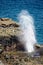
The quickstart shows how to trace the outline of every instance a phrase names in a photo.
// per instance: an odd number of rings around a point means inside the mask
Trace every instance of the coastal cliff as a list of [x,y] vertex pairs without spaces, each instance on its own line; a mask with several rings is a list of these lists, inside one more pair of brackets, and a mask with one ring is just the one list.
[[[17,39],[24,34],[22,32],[24,31],[21,31],[19,23],[16,23],[18,22],[11,20],[13,19],[5,18],[0,18],[0,44],[2,44],[4,46],[8,46],[16,45],[17,47],[15,48],[18,48],[20,50],[24,50],[24,46],[20,43],[23,43],[19,41],[21,40]],[[34,46],[38,49],[41,48],[41,46],[38,44],[37,44]],[[16,46],[14,46],[14,47],[15,47]],[[43,47],[42,47],[42,48],[43,48]]]
[[[43,65],[43,52],[42,48],[43,50],[43,45],[40,45],[36,43],[35,46],[36,51],[35,49],[36,52],[35,53],[36,55],[33,55],[33,57],[30,57],[30,55],[28,56],[26,52],[25,54],[25,49],[23,43],[22,45],[22,41],[19,40],[20,35],[22,38],[23,32],[24,31],[21,31],[19,23],[16,23],[18,22],[11,20],[13,19],[4,18],[0,18],[0,58],[1,62],[0,60],[0,65],[2,65],[2,63],[5,65]],[[37,56],[37,52],[39,53],[41,53]],[[24,44],[25,44],[25,43],[24,42]],[[33,62],[33,60],[34,60],[34,61]]]
[[[22,50],[23,49],[23,45],[21,44],[19,38],[18,40],[19,36],[22,36],[22,31],[20,30],[20,26],[17,22],[12,20],[13,19],[4,18],[0,18],[0,44],[2,44],[5,48],[8,48],[10,45],[10,48],[8,49],[15,47],[17,47],[15,48],[20,50],[21,49]],[[6,47],[6,46],[7,46],[8,47]],[[20,47],[20,48],[19,49],[19,47]],[[15,49],[14,48],[14,50],[15,50]]]

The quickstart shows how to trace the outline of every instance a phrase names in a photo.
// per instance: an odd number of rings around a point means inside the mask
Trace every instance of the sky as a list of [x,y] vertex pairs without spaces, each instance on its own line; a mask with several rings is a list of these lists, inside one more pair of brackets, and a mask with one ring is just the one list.
[[26,10],[31,14],[34,19],[34,23],[36,32],[36,37],[37,41],[39,44],[43,44],[43,0],[0,0],[0,18],[7,18],[5,17],[10,18],[11,18],[16,21],[18,21],[17,18],[18,13],[22,12],[20,11],[22,10]]

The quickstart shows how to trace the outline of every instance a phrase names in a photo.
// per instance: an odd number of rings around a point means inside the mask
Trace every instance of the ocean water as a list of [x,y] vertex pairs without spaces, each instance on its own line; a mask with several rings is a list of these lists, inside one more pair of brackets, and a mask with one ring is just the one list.
[[31,15],[34,19],[34,23],[36,32],[35,35],[36,35],[37,43],[42,44],[43,44],[43,0],[0,0],[0,18],[4,18],[2,17],[7,18],[5,17],[10,18],[11,18],[16,21],[18,22],[17,18],[18,14],[22,11],[20,10],[27,10]]

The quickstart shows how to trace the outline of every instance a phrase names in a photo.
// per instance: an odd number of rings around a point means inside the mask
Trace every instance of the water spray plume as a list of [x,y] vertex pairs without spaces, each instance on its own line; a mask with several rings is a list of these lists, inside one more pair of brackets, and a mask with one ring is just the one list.
[[25,39],[22,39],[26,42],[24,44],[26,49],[28,53],[30,53],[34,51],[34,45],[36,42],[35,34],[34,21],[32,17],[28,12],[29,11],[22,10],[21,13],[19,13],[18,17],[20,25],[21,30],[25,31],[22,33],[24,33],[23,38]]

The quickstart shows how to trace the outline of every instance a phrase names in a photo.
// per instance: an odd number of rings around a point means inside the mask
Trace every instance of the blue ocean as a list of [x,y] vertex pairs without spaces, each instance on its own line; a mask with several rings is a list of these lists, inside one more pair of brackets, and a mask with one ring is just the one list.
[[22,12],[20,11],[22,10],[26,10],[31,14],[34,19],[34,23],[36,32],[35,36],[36,34],[37,43],[39,44],[43,44],[43,0],[0,0],[0,18],[10,18],[18,22],[17,17],[18,13]]

